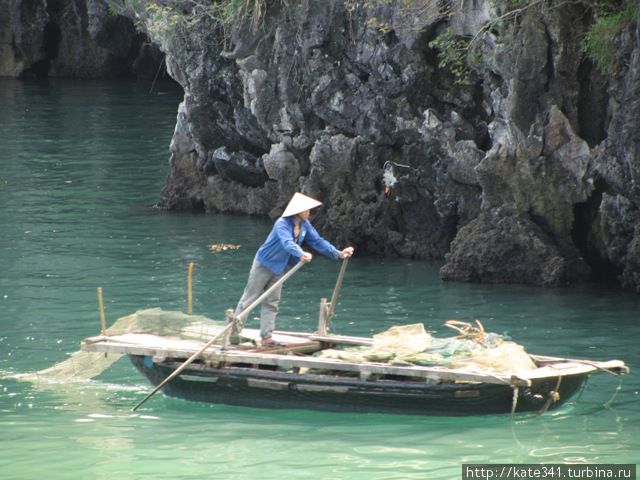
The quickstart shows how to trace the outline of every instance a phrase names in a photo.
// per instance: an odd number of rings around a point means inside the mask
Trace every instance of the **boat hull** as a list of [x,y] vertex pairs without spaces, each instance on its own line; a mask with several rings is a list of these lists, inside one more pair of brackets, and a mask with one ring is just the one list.
[[[335,375],[291,373],[248,366],[228,366],[216,368],[193,362],[161,390],[167,395],[194,401],[263,408],[320,410],[324,411],[386,413],[412,415],[446,415],[453,416],[512,413],[514,403],[514,388],[509,385],[481,383],[450,383],[432,384],[422,381],[387,379],[370,380]],[[515,396],[515,412],[538,412],[557,408],[573,396],[586,381],[588,374],[563,375],[559,382],[557,376],[533,380],[531,387],[519,387]],[[156,387],[180,366],[181,362],[154,362],[151,356],[129,355],[133,365]]]

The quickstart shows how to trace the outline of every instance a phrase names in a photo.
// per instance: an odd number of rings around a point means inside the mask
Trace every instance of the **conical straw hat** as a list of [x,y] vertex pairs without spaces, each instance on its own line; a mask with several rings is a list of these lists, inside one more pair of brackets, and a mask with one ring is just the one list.
[[282,215],[282,217],[286,217],[294,215],[316,207],[321,205],[322,203],[314,199],[304,195],[296,192],[288,204],[285,210]]

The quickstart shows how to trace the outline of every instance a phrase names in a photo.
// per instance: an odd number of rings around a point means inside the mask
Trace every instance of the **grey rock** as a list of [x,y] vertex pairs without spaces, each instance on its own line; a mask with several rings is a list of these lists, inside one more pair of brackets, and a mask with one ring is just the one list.
[[272,145],[270,152],[262,157],[265,170],[270,179],[277,181],[283,184],[295,184],[300,177],[301,171],[299,163],[295,156],[291,153],[283,143]]
[[224,179],[237,182],[250,187],[262,187],[268,179],[268,177],[263,165],[262,160],[245,151],[233,152],[229,152],[226,147],[220,147],[211,154],[212,161],[215,166],[214,173],[219,173]]
[[[173,74],[182,83],[189,108],[185,122],[196,146],[207,151],[250,152],[251,160],[261,158],[271,183],[240,182],[216,163],[198,162],[208,181],[190,180],[209,210],[279,214],[291,192],[299,189],[324,201],[313,221],[326,237],[336,242],[356,244],[360,252],[444,260],[442,278],[473,281],[510,282],[552,286],[567,285],[607,271],[628,288],[634,288],[636,263],[630,257],[638,250],[635,230],[619,228],[637,223],[637,189],[630,181],[638,172],[637,150],[625,146],[625,140],[637,138],[637,102],[620,102],[604,108],[611,96],[597,84],[602,78],[590,76],[580,49],[585,26],[575,24],[575,17],[586,14],[578,4],[556,9],[531,8],[523,11],[518,22],[506,22],[484,31],[488,21],[504,14],[491,2],[461,2],[454,5],[454,16],[444,17],[436,4],[414,11],[381,1],[361,7],[330,0],[323,2],[302,2],[297,9],[276,8],[266,13],[263,29],[251,30],[245,25],[233,32],[233,47],[224,53],[201,45],[217,45],[205,23],[166,45]],[[456,77],[440,66],[430,41],[449,27],[457,34],[474,39],[473,49],[484,56],[470,74],[470,85],[454,83]],[[637,38],[628,37],[626,56],[632,60],[616,81],[627,98],[637,98]],[[610,134],[605,144],[604,120],[589,121],[588,114],[605,112],[621,135]],[[612,242],[614,224],[624,240]],[[174,208],[173,198],[164,196],[165,206]]]
[[[23,78],[69,77],[74,78],[117,78],[139,76],[149,77],[148,69],[142,69],[140,65],[134,71],[133,63],[140,55],[142,45],[147,42],[146,37],[137,31],[133,20],[125,15],[110,13],[105,0],[61,0],[57,1],[33,0],[2,0],[0,4],[0,76]],[[162,56],[155,45],[143,51],[147,56],[150,51],[160,60],[155,62],[154,72],[158,70]]]
[[[528,218],[507,209],[497,209],[491,212],[483,212],[479,217],[461,229],[453,243],[451,252],[446,255],[447,262],[440,270],[442,279],[488,283],[516,283],[555,287],[568,285],[585,278],[589,272],[588,267],[577,259],[569,259],[550,236]],[[571,266],[571,261],[577,262],[576,266]]]
[[[541,4],[525,4],[516,19],[510,17],[502,2],[484,0],[444,2],[347,2],[335,0],[270,3],[259,26],[246,22],[227,32],[206,14],[162,36],[148,29],[155,46],[144,35],[133,31],[131,19],[110,15],[102,0],[61,0],[56,3],[0,0],[0,76],[87,76],[150,75],[166,54],[166,70],[185,89],[171,146],[171,169],[159,203],[165,208],[279,216],[291,193],[300,190],[319,198],[324,206],[315,212],[314,223],[327,238],[339,244],[355,244],[359,252],[445,261],[440,274],[447,279],[560,286],[593,278],[640,292],[640,139],[640,21],[615,37],[616,70],[609,78],[597,72],[581,48],[592,11],[579,1],[548,8]],[[448,29],[471,42],[470,53],[480,55],[460,83],[460,72],[444,65],[432,41]],[[193,2],[182,2],[179,10],[192,14]],[[141,13],[140,24],[150,21]]]

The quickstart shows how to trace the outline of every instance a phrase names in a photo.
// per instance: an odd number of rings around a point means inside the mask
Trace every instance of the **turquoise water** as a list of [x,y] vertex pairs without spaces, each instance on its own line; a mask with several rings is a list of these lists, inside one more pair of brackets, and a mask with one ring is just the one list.
[[[96,287],[103,287],[108,323],[143,307],[186,310],[188,262],[194,262],[194,312],[221,319],[226,308],[234,306],[243,288],[252,256],[270,228],[270,220],[245,217],[164,213],[148,207],[156,202],[168,171],[168,150],[181,93],[168,89],[165,94],[149,93],[149,85],[103,82],[32,84],[0,80],[0,479],[211,479],[460,479],[461,463],[634,463],[640,450],[640,408],[639,297],[601,287],[559,290],[443,283],[438,278],[436,264],[354,257],[349,264],[333,327],[336,333],[366,336],[397,324],[420,322],[440,335],[445,319],[480,320],[488,331],[507,332],[534,353],[597,359],[621,358],[632,368],[610,406],[604,405],[615,395],[621,380],[607,375],[593,376],[578,401],[546,415],[446,418],[267,410],[191,403],[157,394],[135,413],[130,411],[151,389],[125,358],[92,381],[76,384],[32,383],[11,379],[11,374],[33,372],[67,359],[82,339],[100,332]],[[340,265],[318,257],[285,286],[278,324],[279,329],[313,330],[320,298],[331,294]],[[241,244],[240,250],[212,253],[209,246],[220,242]]]

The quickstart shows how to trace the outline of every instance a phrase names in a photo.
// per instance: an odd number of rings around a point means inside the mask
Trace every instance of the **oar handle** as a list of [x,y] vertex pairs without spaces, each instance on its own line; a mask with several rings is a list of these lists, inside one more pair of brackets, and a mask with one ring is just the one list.
[[[204,345],[201,349],[196,352],[162,382],[140,402],[131,410],[135,411],[152,396],[178,375],[191,363],[208,348],[219,338],[225,335],[231,329],[235,322],[227,325],[217,334]],[[235,318],[242,319],[266,297],[304,265],[304,262],[299,262],[253,302]]]
[[344,257],[341,268],[338,277],[330,302],[329,310],[327,320],[329,320],[333,317],[337,300],[340,292],[346,269],[348,261],[350,257]]
[[98,287],[97,290],[98,299],[99,305],[100,319],[101,329],[101,335],[104,336],[106,335],[106,322],[104,306],[103,297],[103,291],[102,287]]

